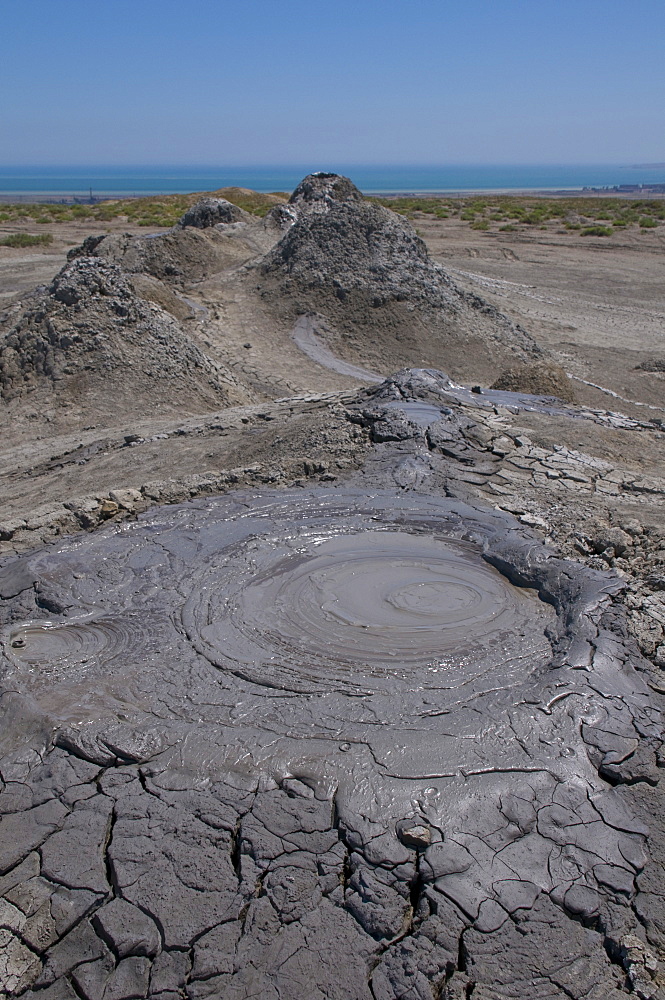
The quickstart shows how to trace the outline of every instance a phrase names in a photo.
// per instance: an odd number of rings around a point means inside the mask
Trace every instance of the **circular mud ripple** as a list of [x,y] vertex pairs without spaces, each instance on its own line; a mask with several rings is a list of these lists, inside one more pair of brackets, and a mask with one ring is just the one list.
[[298,526],[298,511],[276,511],[264,534],[253,534],[214,554],[201,573],[195,572],[182,620],[191,642],[213,663],[258,683],[296,691],[346,690],[355,693],[400,689],[458,689],[492,673],[499,684],[509,683],[518,670],[528,674],[552,654],[544,631],[554,612],[531,590],[517,587],[483,559],[479,545],[450,536],[451,528],[445,519],[424,526],[375,514],[349,529],[339,516],[319,517],[308,527]]
[[61,622],[28,622],[14,629],[9,637],[9,647],[14,658],[25,664],[54,666],[66,663],[82,663],[100,659],[106,662],[130,650],[139,651],[144,654],[149,651],[156,623],[144,614],[130,612],[120,616],[90,617]]

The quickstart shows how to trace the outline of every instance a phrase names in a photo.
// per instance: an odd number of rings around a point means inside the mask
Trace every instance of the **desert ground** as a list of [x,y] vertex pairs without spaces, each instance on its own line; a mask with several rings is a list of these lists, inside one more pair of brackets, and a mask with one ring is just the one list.
[[[430,252],[460,286],[483,297],[527,329],[572,378],[571,390],[579,404],[621,412],[638,419],[665,418],[665,372],[641,370],[640,365],[665,358],[663,276],[665,228],[620,234],[612,239],[581,238],[576,231],[476,232],[459,219],[436,219],[420,214],[414,221]],[[234,366],[249,374],[264,401],[304,393],[339,392],[356,388],[360,381],[310,362],[293,343],[273,345],[263,329],[256,335],[250,316],[234,317],[234,302],[224,294],[224,275],[188,284],[183,314],[202,347],[213,345],[233,357]],[[4,305],[40,284],[47,284],[66,262],[67,253],[88,237],[106,233],[145,235],[145,228],[128,226],[124,221],[63,223],[49,228],[55,238],[51,247],[18,248],[0,247],[0,300]],[[572,448],[585,447],[601,458],[620,458],[631,467],[662,475],[664,450],[659,430],[640,438],[640,447],[627,435],[624,447],[620,431],[595,443],[593,429],[558,424],[553,437]],[[63,502],[65,495],[40,480],[33,493],[28,482],[6,492],[7,474],[14,479],[23,462],[29,467],[55,456],[51,434],[29,434],[25,458],[17,456],[15,433],[5,439],[2,497],[6,517],[17,515],[30,497]],[[140,485],[139,479],[157,477],[166,457],[154,448],[150,457],[143,454],[136,473],[126,449],[118,465],[109,454],[97,458],[95,470],[79,471],[81,490],[73,482],[69,492]],[[135,412],[107,413],[94,429],[78,428],[73,437],[57,435],[57,451],[68,452],[73,446],[94,444],[98,430],[112,428],[118,441],[126,434],[152,435],[157,427],[138,404]],[[382,345],[374,370],[386,376],[404,365],[447,368],[443,352],[399,352]],[[183,456],[182,474],[201,472],[201,460],[215,458],[214,467],[230,465],[238,453],[218,438],[214,450]],[[373,344],[347,350],[347,357],[360,365],[373,351]],[[0,225],[0,233],[35,232],[34,223]],[[521,417],[545,440],[549,420]],[[256,445],[255,460],[265,457],[262,445]],[[174,461],[171,441],[168,464]]]
[[[394,1000],[665,997],[665,811],[660,782],[665,655],[665,224],[585,236],[560,224],[472,227],[460,215],[412,210],[410,221],[363,197],[343,177],[314,175],[260,216],[214,198],[192,208],[174,228],[132,225],[127,218],[57,222],[50,245],[0,248],[0,505],[0,587],[4,652],[0,878],[3,987],[8,994],[55,1000],[121,1000],[146,997]],[[33,220],[0,222],[0,236],[37,231]]]

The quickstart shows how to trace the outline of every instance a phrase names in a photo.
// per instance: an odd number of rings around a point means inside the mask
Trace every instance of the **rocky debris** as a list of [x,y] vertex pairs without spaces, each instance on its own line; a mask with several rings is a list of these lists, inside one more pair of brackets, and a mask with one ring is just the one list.
[[0,342],[0,387],[5,404],[23,398],[28,394],[55,396],[61,408],[68,403],[79,417],[83,413],[122,407],[127,399],[135,408],[138,399],[165,410],[211,408],[241,400],[245,392],[232,375],[203,354],[166,311],[138,296],[127,275],[116,265],[102,258],[78,257],[63,268],[47,289],[26,300]]
[[572,388],[571,381],[562,367],[554,362],[545,360],[529,362],[506,369],[492,385],[492,389],[555,397],[566,402],[575,402],[575,397]]
[[552,501],[555,496],[568,494],[587,495],[600,494],[606,497],[624,497],[639,502],[642,497],[649,497],[649,503],[665,504],[665,480],[644,476],[637,472],[615,468],[611,463],[560,445],[551,450],[536,446],[522,434],[520,442],[514,441],[506,460],[506,465],[497,481],[489,479],[487,484],[506,491],[512,483],[516,487],[529,485],[538,490],[545,490]]
[[365,201],[349,179],[329,174],[306,177],[296,189],[289,203],[298,218],[272,250],[248,272],[248,280],[255,284],[258,273],[263,300],[275,301],[275,308],[294,319],[303,314],[322,315],[333,328],[334,351],[349,361],[354,346],[366,367],[373,362],[385,370],[387,354],[393,367],[426,353],[432,356],[431,363],[454,373],[494,377],[509,361],[535,359],[543,354],[530,335],[482,299],[458,288],[448,274],[430,259],[425,244],[406,220],[385,208]]
[[634,934],[626,934],[620,943],[620,953],[622,963],[628,974],[632,990],[640,1000],[651,1000],[660,994],[658,979],[659,962],[654,955],[640,938]]
[[243,222],[250,222],[254,221],[252,216],[241,208],[222,198],[204,198],[189,208],[182,216],[177,224],[179,228],[190,227],[204,229],[219,225],[228,225]]
[[[14,472],[14,479],[21,478],[32,500],[6,507],[0,519],[0,554],[23,551],[62,535],[95,528],[106,520],[127,520],[156,503],[180,503],[195,497],[225,492],[238,486],[303,485],[311,481],[332,481],[362,464],[367,445],[367,433],[348,419],[344,403],[355,396],[352,392],[301,395],[272,403],[232,408],[204,417],[137,425],[142,432],[126,433],[126,428],[102,438],[69,438],[70,446],[40,462],[35,462]],[[250,451],[255,461],[248,465],[245,458]],[[52,490],[54,473],[59,482]]]
[[655,373],[665,373],[665,358],[652,358],[644,361],[637,366],[638,369],[648,372]]
[[324,462],[313,459],[284,457],[277,466],[258,463],[221,470],[206,470],[201,473],[146,482],[139,488],[125,487],[109,490],[107,494],[97,494],[75,497],[62,503],[49,504],[34,508],[23,518],[6,519],[0,522],[0,548],[0,553],[12,552],[18,553],[61,536],[95,529],[107,521],[135,520],[138,515],[155,505],[178,504],[192,499],[224,493],[237,488],[251,486],[303,486],[309,481],[331,482],[352,464],[350,459]]

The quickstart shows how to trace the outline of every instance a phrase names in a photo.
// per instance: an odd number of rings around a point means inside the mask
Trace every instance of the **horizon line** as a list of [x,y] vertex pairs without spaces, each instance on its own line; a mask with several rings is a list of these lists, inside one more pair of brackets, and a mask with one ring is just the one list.
[[[665,168],[665,163],[654,162],[638,164],[623,162],[596,161],[538,162],[521,161],[501,162],[406,162],[402,163],[373,161],[347,161],[340,164],[346,167],[405,169],[468,168],[549,167],[613,167],[623,169],[656,169]],[[305,165],[304,161],[284,163],[222,163],[193,163],[153,162],[135,163],[129,162],[111,163],[99,162],[73,163],[58,162],[42,163],[0,163],[0,170],[43,169],[89,169],[93,168],[118,169],[194,169],[198,170],[221,169],[290,169],[301,168]]]

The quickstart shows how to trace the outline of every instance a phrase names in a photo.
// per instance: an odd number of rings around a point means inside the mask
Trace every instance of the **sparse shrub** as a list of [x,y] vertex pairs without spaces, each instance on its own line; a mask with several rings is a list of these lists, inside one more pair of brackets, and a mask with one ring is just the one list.
[[96,216],[92,206],[75,204],[70,207],[70,216],[75,219],[82,219],[93,218]]
[[470,228],[476,230],[485,231],[489,230],[490,226],[487,220],[480,219],[476,221],[472,222]]
[[503,226],[501,226],[499,231],[504,232],[516,232],[518,228],[514,225],[508,224]]
[[588,226],[582,229],[581,236],[589,236],[608,237],[612,235],[612,229],[606,226],[597,225],[593,226]]
[[658,224],[655,219],[646,216],[639,219],[639,225],[641,229],[653,228],[657,227]]
[[[277,192],[268,195],[233,187],[211,192],[204,192],[180,195],[165,195],[134,199],[112,200],[91,204],[36,203],[32,204],[1,204],[0,221],[31,220],[40,223],[54,223],[89,220],[109,222],[114,219],[125,219],[133,225],[147,225],[172,226],[189,207],[205,196],[222,197],[256,216],[263,216],[277,203],[288,200],[288,195]],[[430,199],[427,203],[430,210],[438,203]]]
[[16,233],[8,236],[0,241],[0,246],[19,248],[51,244],[53,240],[52,234],[47,233],[36,235],[25,233]]
[[170,217],[158,216],[148,216],[135,220],[137,225],[143,227],[157,227],[168,228],[172,226],[177,219],[173,221]]

